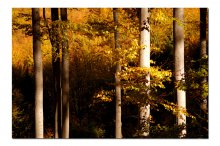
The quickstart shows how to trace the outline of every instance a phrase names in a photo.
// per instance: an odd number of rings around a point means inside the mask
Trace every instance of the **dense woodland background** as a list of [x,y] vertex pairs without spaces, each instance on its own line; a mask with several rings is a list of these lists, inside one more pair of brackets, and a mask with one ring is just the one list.
[[[119,8],[118,11],[120,52],[115,51],[113,10],[110,8],[67,8],[68,19],[68,25],[67,30],[70,62],[69,66],[70,84],[70,117],[69,138],[115,138],[115,69],[116,63],[119,57],[122,65],[122,132],[123,138],[139,138],[139,107],[142,100],[137,92],[142,88],[134,82],[134,78],[138,80],[142,71],[137,69],[131,70],[139,65],[139,16],[138,9],[132,8]],[[150,22],[151,66],[151,101],[150,99],[151,109],[150,138],[177,138],[182,127],[176,124],[176,87],[174,83],[174,62],[173,27],[173,9],[169,8],[151,8]],[[34,71],[34,67],[32,43],[32,20],[31,9],[25,8],[17,8],[12,10],[12,46],[13,44],[12,54],[12,138],[35,138],[35,126],[34,107],[35,103]],[[180,25],[184,26],[185,72],[185,84],[179,86],[186,91],[187,138],[208,138],[208,113],[201,108],[201,96],[208,96],[208,81],[202,88],[200,85],[202,79],[208,76],[208,57],[200,58],[200,9],[186,8],[184,11],[184,23]],[[51,12],[49,8],[45,8],[46,20],[43,16],[43,8],[40,9],[41,22],[40,24],[41,34],[41,43],[43,67],[44,105],[44,138],[55,138],[54,124],[55,114],[55,106],[56,102],[54,96],[52,62],[52,46],[49,38],[48,27],[51,28],[52,24],[51,17]],[[208,20],[206,26],[207,44],[208,42]]]

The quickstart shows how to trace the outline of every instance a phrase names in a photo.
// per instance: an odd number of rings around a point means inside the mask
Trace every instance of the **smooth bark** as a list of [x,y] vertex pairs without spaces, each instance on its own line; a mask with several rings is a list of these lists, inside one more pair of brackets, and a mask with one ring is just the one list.
[[[173,26],[174,32],[174,48],[175,52],[174,56],[175,68],[175,79],[176,83],[180,83],[180,82],[184,83],[184,29],[183,25],[184,15],[184,9],[182,8],[175,8],[174,11],[174,28]],[[186,92],[183,90],[179,88],[177,88],[177,101],[178,109],[177,124],[180,125],[186,125],[186,114],[185,116],[184,111],[186,108]],[[180,137],[184,137],[186,133],[186,128],[185,128],[181,131],[180,136]]]
[[35,80],[35,137],[38,138],[42,138],[44,137],[43,122],[43,73],[42,56],[41,49],[40,30],[40,19],[39,8],[32,8],[32,18],[33,36],[33,52],[34,62]]
[[62,41],[62,138],[69,138],[69,51],[68,47],[67,30],[67,8],[61,8],[61,20],[63,21],[62,36],[63,34]]
[[61,93],[60,74],[60,53],[59,30],[59,26],[57,22],[59,19],[59,17],[58,8],[51,8],[52,29],[50,36],[51,35],[52,52],[52,59],[53,77],[54,95],[56,103],[55,114],[55,138],[58,138],[62,136],[61,131],[62,131],[61,118],[61,112],[62,102]]
[[[140,54],[140,67],[142,67],[150,69],[150,13],[148,8],[141,8],[141,16],[140,27],[141,31],[140,36],[140,47],[141,45]],[[150,104],[146,103],[144,103],[144,105],[140,107],[140,120],[141,132],[141,136],[145,137],[149,136],[150,120]],[[145,79],[147,80],[146,87],[147,96],[149,96],[150,90],[150,75],[149,71]]]
[[[120,79],[117,75],[121,70],[121,66],[119,62],[119,57],[116,65],[116,73],[115,77],[116,87],[116,117],[115,130],[115,134],[116,138],[122,138],[122,130],[121,113],[121,90]],[[115,49],[120,49],[119,39],[118,26],[118,12],[117,8],[113,8],[113,16],[115,29],[114,32],[115,45]]]

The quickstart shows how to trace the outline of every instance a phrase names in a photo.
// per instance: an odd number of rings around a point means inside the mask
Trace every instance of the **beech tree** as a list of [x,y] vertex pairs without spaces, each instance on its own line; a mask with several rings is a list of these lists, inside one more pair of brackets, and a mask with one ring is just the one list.
[[[38,24],[38,30],[34,29],[34,20],[32,26],[32,9],[12,9],[12,30],[13,34],[12,67],[12,137],[17,138],[42,138],[143,138],[174,138],[179,137],[196,138],[208,138],[208,113],[207,109],[208,93],[208,26],[208,15],[202,15],[203,9],[198,8],[192,9],[184,9],[184,23],[182,14],[172,8],[158,8],[154,9],[142,8],[106,8],[102,9],[78,8],[62,9],[53,8],[43,9],[43,17],[46,24],[42,24],[42,18]],[[39,51],[42,51],[42,58],[41,67],[44,69],[40,80],[38,75],[40,70],[39,64]],[[40,14],[42,9],[37,9],[39,20]],[[201,27],[201,33],[198,27],[199,22]],[[184,68],[184,60],[188,64]],[[174,113],[177,121],[173,120]],[[187,90],[187,101],[186,98],[186,88]],[[43,94],[43,99],[39,100]],[[205,24],[207,30],[204,30]],[[34,69],[36,74],[35,78]]]
[[[177,86],[177,98],[178,112],[177,121],[178,125],[186,125],[186,115],[184,114],[186,107],[186,93],[182,88],[182,86],[184,82],[184,29],[183,25],[184,15],[184,9],[182,8],[174,8],[174,25],[173,29],[174,39],[174,51],[175,73],[175,79]],[[184,137],[186,133],[186,128],[184,128],[181,132],[179,136],[182,137]]]
[[52,64],[53,72],[54,90],[54,96],[56,101],[55,118],[55,138],[57,138],[61,137],[61,107],[62,102],[61,93],[60,76],[60,48],[59,35],[58,28],[59,26],[57,22],[59,19],[59,17],[58,8],[51,8],[52,29],[51,36],[52,52]]
[[[116,65],[116,73],[115,78],[116,88],[115,86],[116,90],[116,115],[115,130],[115,134],[116,138],[122,138],[122,133],[121,128],[122,130],[121,113],[121,89],[120,80],[119,76],[116,75],[121,71],[121,66],[119,62],[119,57]],[[115,45],[115,49],[120,49],[119,39],[118,26],[118,10],[117,8],[113,8],[113,16],[115,29],[114,32]]]
[[[206,18],[207,8],[200,8],[200,57],[201,59],[205,59],[206,56],[207,58],[207,50],[206,33]],[[201,95],[201,105],[200,105],[202,110],[206,113],[208,109],[207,106],[207,98],[206,94],[203,94],[204,90],[204,84],[208,83],[207,82],[207,77],[203,77],[205,78],[202,78],[201,85],[202,94]],[[201,69],[202,67],[203,63],[202,65],[201,63]]]
[[62,138],[69,138],[69,52],[68,47],[67,30],[67,8],[62,8],[60,9],[61,13],[61,20],[63,21],[62,24],[63,25],[61,29],[62,33]]
[[41,49],[40,30],[40,19],[39,8],[32,8],[32,20],[33,38],[33,54],[34,62],[35,80],[35,137],[38,138],[42,138],[44,137],[43,122],[43,73],[42,56]]
[[[140,54],[140,67],[146,68],[150,68],[150,15],[149,8],[141,8],[141,20],[140,25],[141,29],[140,36],[140,47],[141,45]],[[143,106],[140,107],[140,119],[141,131],[141,135],[145,137],[148,136],[149,136],[150,118],[150,104],[148,103],[143,103]],[[149,96],[150,90],[150,74],[149,71],[146,77],[146,91],[148,96]]]

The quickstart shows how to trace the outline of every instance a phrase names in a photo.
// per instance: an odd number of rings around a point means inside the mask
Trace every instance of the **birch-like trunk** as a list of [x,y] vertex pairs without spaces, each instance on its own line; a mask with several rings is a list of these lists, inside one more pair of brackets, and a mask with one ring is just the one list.
[[[150,70],[150,13],[148,8],[141,8],[141,13],[140,30],[141,28],[140,43],[141,48],[140,51],[140,67],[149,68]],[[142,105],[140,108],[140,118],[141,132],[141,136],[145,137],[149,136],[150,124],[150,104],[146,103],[145,102],[143,107]],[[149,96],[150,90],[150,74],[149,71],[146,77],[147,82],[146,85],[146,91],[148,96]]]
[[[174,11],[174,28],[173,26],[174,32],[174,45],[175,55],[174,59],[175,65],[175,81],[178,82],[184,82],[184,29],[183,25],[184,15],[184,9],[182,8],[175,8]],[[186,108],[186,93],[185,91],[178,88],[177,91],[177,99],[178,109],[177,124],[180,125],[186,125],[186,116],[184,113],[184,112]],[[186,134],[186,128],[184,128],[181,132],[179,136],[183,138]]]
[[33,36],[33,52],[34,62],[35,80],[35,137],[38,138],[44,138],[43,121],[43,73],[42,56],[41,49],[40,30],[40,19],[39,8],[32,8],[32,18]]

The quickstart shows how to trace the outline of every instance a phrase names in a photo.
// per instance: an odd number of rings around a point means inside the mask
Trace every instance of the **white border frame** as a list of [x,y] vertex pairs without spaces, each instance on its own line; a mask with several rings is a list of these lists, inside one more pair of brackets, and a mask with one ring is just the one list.
[[[67,146],[71,145],[107,145],[121,145],[128,144],[133,146],[136,145],[169,145],[169,146],[178,144],[178,146],[199,145],[220,145],[220,138],[219,134],[220,128],[219,109],[218,109],[220,102],[219,92],[219,84],[220,82],[219,77],[220,73],[219,66],[219,54],[220,47],[218,43],[220,31],[219,32],[220,22],[219,16],[220,8],[217,0],[186,0],[182,1],[178,0],[111,0],[79,0],[79,3],[74,0],[29,0],[1,0],[0,3],[0,33],[1,37],[0,44],[0,65],[1,69],[0,74],[0,113],[1,117],[0,122],[0,145],[29,145],[33,146],[46,145],[63,145]],[[118,140],[105,140],[99,139],[87,140],[83,139],[81,140],[77,139],[63,140],[20,140],[12,139],[12,117],[11,115],[12,109],[11,105],[12,101],[12,34],[11,26],[12,28],[12,8],[18,8],[21,7],[28,7],[26,8],[35,7],[79,7],[83,8],[92,7],[155,7],[160,8],[167,7],[171,8],[178,7],[190,8],[209,7],[209,139],[205,140],[196,139],[190,140],[182,140],[152,139],[140,140],[136,139]]]

